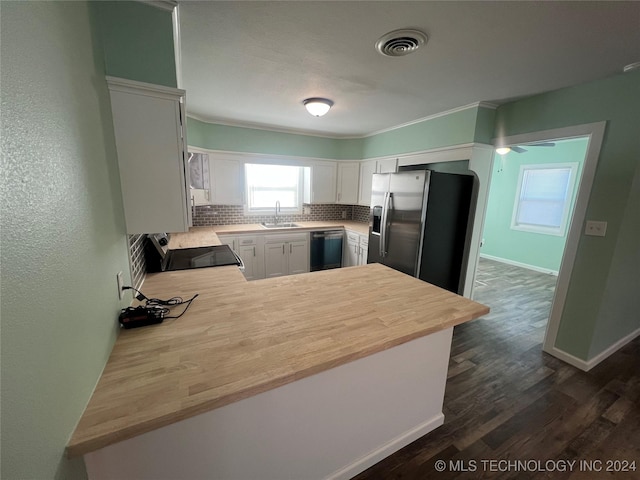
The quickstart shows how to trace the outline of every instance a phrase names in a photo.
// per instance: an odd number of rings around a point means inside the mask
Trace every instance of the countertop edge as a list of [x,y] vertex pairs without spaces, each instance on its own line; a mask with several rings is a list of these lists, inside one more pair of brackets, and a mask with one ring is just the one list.
[[97,436],[88,440],[68,443],[65,451],[68,458],[84,455],[108,446],[213,410],[310,376],[365,357],[431,334],[475,319],[489,313],[489,307],[477,304],[485,308],[480,309],[474,314],[465,315],[452,321],[385,342],[379,344],[352,354],[330,360],[291,374],[264,382],[241,391],[184,409],[178,413],[172,413],[111,433]]

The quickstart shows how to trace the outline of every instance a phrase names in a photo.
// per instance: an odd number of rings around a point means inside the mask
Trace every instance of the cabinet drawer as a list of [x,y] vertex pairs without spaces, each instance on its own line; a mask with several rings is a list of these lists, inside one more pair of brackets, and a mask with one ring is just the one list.
[[239,246],[243,246],[256,245],[257,243],[257,237],[255,236],[239,236],[238,238]]
[[353,243],[359,243],[360,239],[360,237],[359,235],[355,233],[347,232],[347,238],[348,242]]
[[301,234],[266,234],[264,239],[265,244],[280,243],[286,243],[300,241],[304,241],[308,240],[308,233],[303,233]]

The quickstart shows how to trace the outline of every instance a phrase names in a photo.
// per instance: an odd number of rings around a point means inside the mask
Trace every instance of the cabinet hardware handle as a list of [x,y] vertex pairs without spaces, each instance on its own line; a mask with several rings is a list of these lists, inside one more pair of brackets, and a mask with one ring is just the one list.
[[290,244],[290,255],[292,252],[292,245],[290,242],[289,246]]
[[283,255],[285,254],[285,248],[284,244],[282,245]]
[[254,245],[253,250],[253,255],[255,258],[256,254],[256,249]]

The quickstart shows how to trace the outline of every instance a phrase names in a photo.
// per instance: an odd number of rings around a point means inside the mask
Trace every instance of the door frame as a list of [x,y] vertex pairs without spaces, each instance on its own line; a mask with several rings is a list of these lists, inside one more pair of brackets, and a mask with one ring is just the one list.
[[586,213],[606,126],[606,121],[598,122],[496,138],[493,143],[496,148],[528,143],[562,140],[581,137],[588,137],[588,142],[581,176],[578,180],[579,184],[574,209],[570,219],[568,234],[563,253],[556,287],[547,324],[542,350],[584,370],[584,362],[555,347],[556,340],[571,278],[576,255],[585,222]]

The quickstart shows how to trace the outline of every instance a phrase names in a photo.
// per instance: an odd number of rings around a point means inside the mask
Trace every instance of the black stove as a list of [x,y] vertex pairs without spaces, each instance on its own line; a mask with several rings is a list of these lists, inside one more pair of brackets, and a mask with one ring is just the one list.
[[221,266],[234,265],[241,265],[233,250],[227,245],[219,245],[213,246],[173,250],[169,250],[167,256],[168,259],[165,270],[170,271],[200,268]]
[[223,245],[209,246],[171,250],[168,249],[168,241],[169,239],[167,234],[148,234],[145,248],[145,253],[148,272],[172,271],[233,265],[238,265],[242,270],[244,266],[238,255],[227,245]]

